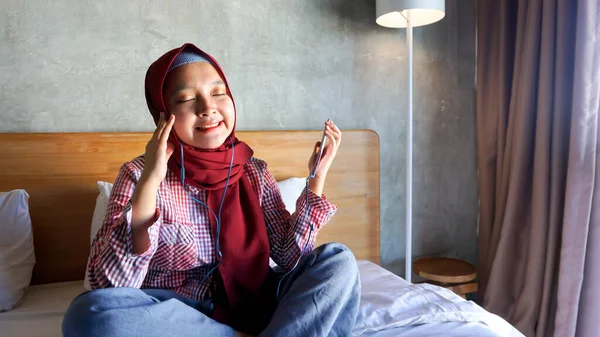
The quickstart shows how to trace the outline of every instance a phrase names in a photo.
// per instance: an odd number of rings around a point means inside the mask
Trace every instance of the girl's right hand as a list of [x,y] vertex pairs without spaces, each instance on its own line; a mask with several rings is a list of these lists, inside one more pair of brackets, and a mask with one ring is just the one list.
[[174,145],[168,142],[168,139],[175,120],[175,115],[170,115],[168,120],[165,120],[165,114],[161,112],[159,122],[155,131],[146,146],[145,151],[145,163],[141,178],[142,179],[157,186],[164,180],[167,170],[167,163],[174,151]]

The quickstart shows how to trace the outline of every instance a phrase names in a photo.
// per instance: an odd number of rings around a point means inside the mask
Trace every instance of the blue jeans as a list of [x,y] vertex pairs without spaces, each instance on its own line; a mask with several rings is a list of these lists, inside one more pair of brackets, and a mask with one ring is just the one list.
[[[298,266],[282,281],[278,303],[269,323],[259,336],[311,337],[330,336],[350,336],[358,311],[360,296],[360,283],[358,270],[354,256],[347,247],[337,243],[328,243],[317,248],[300,260]],[[156,289],[118,288],[107,288],[95,290],[82,294],[73,301],[64,317],[62,328],[64,337],[79,336],[133,337],[138,336],[212,336],[235,337],[232,327],[218,323],[203,313],[208,311],[207,303],[186,298],[171,291]]]

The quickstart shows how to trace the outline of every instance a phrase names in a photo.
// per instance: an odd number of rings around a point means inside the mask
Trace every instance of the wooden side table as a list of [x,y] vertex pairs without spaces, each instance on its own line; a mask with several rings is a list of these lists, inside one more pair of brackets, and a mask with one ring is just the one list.
[[458,259],[439,257],[428,257],[415,260],[413,264],[414,273],[427,280],[425,282],[437,285],[451,290],[465,299],[467,294],[476,293],[478,289],[478,284],[474,281],[477,275],[476,267],[469,263]]

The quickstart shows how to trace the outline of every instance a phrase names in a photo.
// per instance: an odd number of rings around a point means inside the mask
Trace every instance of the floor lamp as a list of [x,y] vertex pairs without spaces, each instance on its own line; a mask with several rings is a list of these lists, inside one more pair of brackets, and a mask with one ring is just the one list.
[[406,188],[406,233],[405,244],[406,252],[405,279],[411,283],[412,271],[412,170],[413,132],[413,38],[412,28],[433,23],[442,19],[445,15],[445,0],[376,0],[376,23],[382,26],[392,28],[407,28],[408,58],[408,102],[407,133]]

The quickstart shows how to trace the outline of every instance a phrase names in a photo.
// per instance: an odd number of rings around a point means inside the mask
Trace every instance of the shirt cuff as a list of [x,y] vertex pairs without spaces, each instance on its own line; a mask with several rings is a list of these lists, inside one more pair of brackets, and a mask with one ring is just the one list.
[[[319,228],[328,222],[334,215],[337,211],[338,207],[335,205],[329,202],[324,194],[319,196],[313,192],[309,188],[308,193],[308,206],[310,209],[311,219],[315,219],[315,218],[320,220],[317,226]],[[307,205],[306,204],[306,189],[304,189],[297,202],[297,210],[306,210]]]

